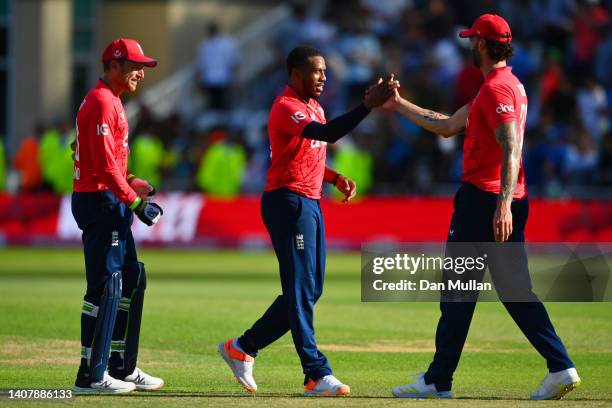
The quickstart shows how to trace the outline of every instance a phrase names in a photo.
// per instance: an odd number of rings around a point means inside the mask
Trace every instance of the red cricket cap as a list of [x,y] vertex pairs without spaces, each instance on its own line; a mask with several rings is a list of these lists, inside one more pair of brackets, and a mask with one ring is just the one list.
[[157,60],[144,55],[142,48],[138,42],[132,39],[124,38],[119,38],[109,44],[102,55],[102,61],[105,62],[117,59],[124,59],[136,63],[140,63],[148,67],[155,67],[157,64]]
[[459,33],[460,38],[464,38],[476,36],[490,40],[508,43],[511,41],[512,37],[511,31],[509,26],[505,19],[498,15],[492,14],[483,14],[477,18],[470,29],[464,30]]

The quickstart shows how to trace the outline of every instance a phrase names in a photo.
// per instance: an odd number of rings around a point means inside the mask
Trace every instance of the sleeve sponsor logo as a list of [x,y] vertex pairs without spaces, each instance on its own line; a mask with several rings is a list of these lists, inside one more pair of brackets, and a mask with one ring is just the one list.
[[96,125],[96,131],[97,135],[107,136],[109,134],[110,130],[109,126],[107,124],[103,123],[101,124]]
[[311,140],[310,144],[312,149],[324,147],[327,145],[327,142],[311,139]]
[[303,113],[300,111],[296,111],[291,117],[292,120],[296,123],[298,123],[303,120],[307,118],[307,116]]
[[514,106],[510,105],[499,104],[499,105],[496,109],[496,113],[500,114],[505,113],[514,113]]

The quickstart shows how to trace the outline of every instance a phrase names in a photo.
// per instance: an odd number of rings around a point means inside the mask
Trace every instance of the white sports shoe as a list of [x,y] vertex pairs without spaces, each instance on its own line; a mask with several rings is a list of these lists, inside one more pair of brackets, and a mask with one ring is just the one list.
[[316,381],[309,379],[305,387],[304,393],[310,395],[337,396],[342,396],[350,394],[350,387],[338,380],[335,376],[331,375],[327,375]]
[[137,367],[136,367],[133,373],[125,377],[123,381],[134,384],[136,390],[141,391],[147,391],[161,389],[164,385],[164,380],[160,378],[154,377],[146,373]]
[[580,377],[579,377],[575,368],[570,368],[565,370],[553,373],[548,373],[541,382],[539,388],[531,393],[531,400],[556,400],[560,399],[565,395],[580,385],[581,381]]
[[218,351],[230,368],[238,382],[249,392],[254,393],[257,391],[257,385],[253,377],[253,372],[254,358],[241,350],[236,343],[236,339],[230,339],[223,343],[219,343],[218,347]]
[[103,380],[96,382],[92,382],[89,387],[83,387],[75,386],[72,390],[76,393],[126,393],[134,391],[136,389],[136,385],[133,383],[119,380],[112,377],[105,371]]
[[438,392],[434,384],[426,384],[424,378],[424,373],[412,374],[412,376],[415,380],[411,383],[395,387],[392,390],[393,395],[398,398],[452,398],[452,391],[446,391]]

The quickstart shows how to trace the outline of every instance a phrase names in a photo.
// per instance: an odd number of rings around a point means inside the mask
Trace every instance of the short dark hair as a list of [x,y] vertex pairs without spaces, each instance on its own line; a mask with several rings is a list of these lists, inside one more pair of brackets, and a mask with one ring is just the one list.
[[[109,60],[107,61],[103,61],[103,68],[104,72],[106,72],[110,69],[110,65],[113,60]],[[119,63],[122,63],[126,61],[126,59],[113,59]]]
[[510,42],[503,42],[485,39],[487,52],[490,58],[495,62],[497,62],[511,58],[513,55],[513,48]]
[[311,57],[322,56],[322,53],[317,49],[313,47],[304,45],[303,46],[299,46],[293,49],[289,54],[286,61],[287,71],[290,76],[293,68],[300,69],[304,69],[309,63],[308,59]]

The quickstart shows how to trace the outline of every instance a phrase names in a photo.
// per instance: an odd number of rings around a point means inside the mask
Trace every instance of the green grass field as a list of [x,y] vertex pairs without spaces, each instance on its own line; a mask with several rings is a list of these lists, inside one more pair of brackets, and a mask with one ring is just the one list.
[[[482,303],[478,305],[464,354],[454,380],[454,391],[458,399],[451,401],[406,401],[391,398],[390,387],[409,382],[408,374],[426,370],[432,356],[438,312],[437,303],[360,303],[359,254],[332,254],[328,257],[326,288],[316,310],[317,341],[328,357],[337,376],[352,387],[351,397],[336,399],[301,396],[303,375],[289,335],[264,350],[257,359],[254,372],[260,391],[254,396],[243,393],[215,349],[218,342],[240,334],[261,315],[280,290],[276,260],[271,253],[142,250],[140,256],[147,265],[148,283],[141,339],[140,368],[165,379],[167,385],[162,391],[153,393],[134,393],[127,396],[82,396],[63,403],[75,406],[130,406],[135,405],[183,407],[198,406],[414,406],[522,406],[563,405],[612,406],[612,303],[557,303],[546,305],[557,330],[566,343],[583,379],[583,385],[561,402],[531,402],[526,399],[546,373],[545,362],[530,346],[499,303]],[[0,249],[0,388],[72,388],[80,355],[79,328],[81,302],[85,286],[82,252],[76,249]],[[57,402],[21,402],[21,404],[57,406]]]

